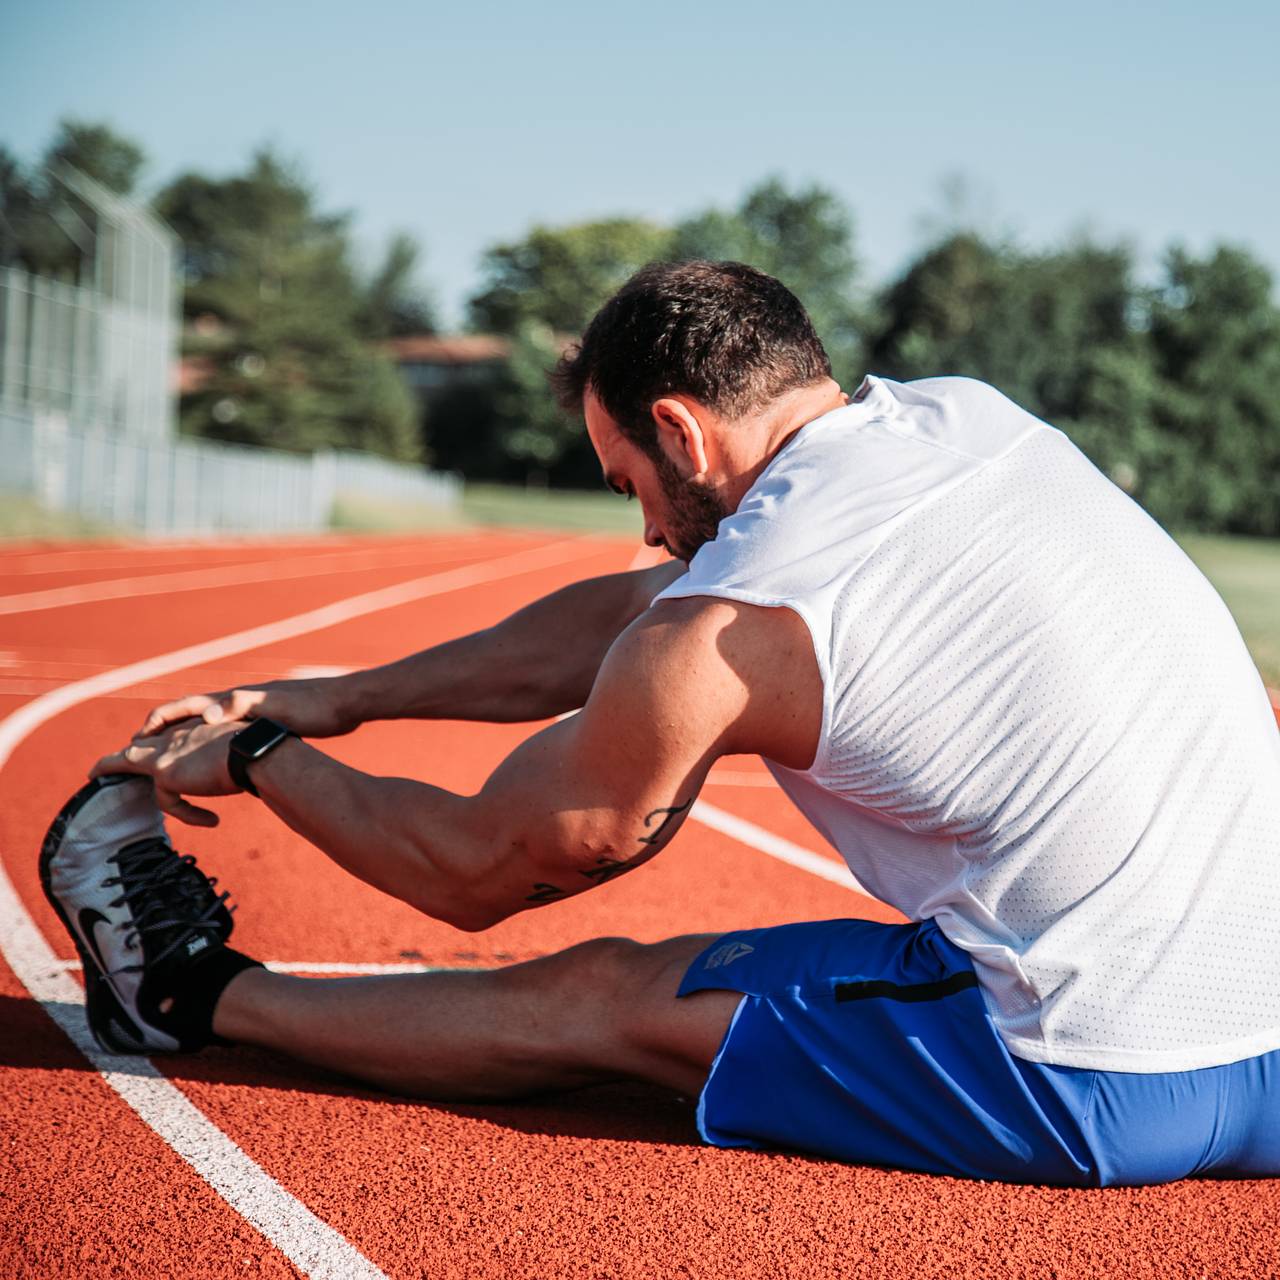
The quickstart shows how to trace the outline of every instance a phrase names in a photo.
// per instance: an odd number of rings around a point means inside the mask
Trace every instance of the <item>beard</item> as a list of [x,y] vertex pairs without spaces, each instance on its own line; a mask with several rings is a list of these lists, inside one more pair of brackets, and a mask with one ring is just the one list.
[[653,458],[659,483],[667,505],[665,547],[674,558],[688,563],[701,546],[715,539],[720,522],[732,512],[711,487],[682,477],[672,462],[659,449]]

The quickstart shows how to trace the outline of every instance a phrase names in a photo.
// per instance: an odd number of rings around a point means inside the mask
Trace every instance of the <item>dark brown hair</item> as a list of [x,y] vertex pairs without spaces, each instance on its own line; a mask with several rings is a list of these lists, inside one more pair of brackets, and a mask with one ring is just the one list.
[[778,280],[737,262],[654,263],[638,271],[595,315],[579,343],[564,354],[551,374],[552,386],[563,409],[578,414],[587,389],[592,390],[626,437],[650,455],[658,448],[650,406],[664,395],[687,394],[730,420],[750,413],[784,392],[831,376],[830,361],[799,300]]

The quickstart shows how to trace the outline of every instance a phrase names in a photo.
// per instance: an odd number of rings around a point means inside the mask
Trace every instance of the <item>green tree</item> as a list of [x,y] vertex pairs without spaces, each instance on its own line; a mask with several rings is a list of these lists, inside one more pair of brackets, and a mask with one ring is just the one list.
[[133,194],[140,173],[145,164],[145,153],[135,142],[117,133],[106,125],[63,118],[59,125],[57,134],[45,153],[44,164],[52,169],[61,164],[67,164],[117,194],[127,196]]
[[1033,411],[1059,422],[1081,418],[1097,398],[1091,389],[1097,361],[1105,353],[1137,354],[1142,344],[1135,323],[1131,254],[1126,249],[1081,242],[1055,253],[1028,254],[1008,245],[990,243],[971,232],[959,232],[924,253],[882,295],[878,307],[882,319],[869,344],[869,365],[874,371],[901,379],[957,373],[991,382]]
[[637,270],[651,261],[702,258],[743,260],[783,279],[805,302],[831,354],[838,378],[849,379],[858,367],[859,317],[854,297],[856,269],[849,215],[834,195],[815,186],[791,193],[778,179],[769,179],[748,192],[734,211],[706,210],[670,230],[646,221],[622,218],[558,228],[535,227],[522,241],[492,247],[481,260],[485,283],[469,304],[472,326],[510,336],[514,345],[507,375],[495,389],[489,428],[497,433],[496,450],[525,471],[545,471],[555,483],[597,484],[599,473],[580,422],[570,422],[555,405],[544,380],[566,337],[579,335],[601,304]]
[[1151,453],[1162,445],[1151,414],[1157,382],[1144,329],[1144,295],[1134,282],[1131,254],[1123,247],[1098,245],[1082,240],[1056,252],[1030,253],[961,228],[922,254],[881,296],[878,305],[880,321],[869,342],[869,368],[899,380],[952,374],[975,377],[991,383],[1022,405],[1065,431],[1107,472],[1126,488],[1134,489]]
[[360,319],[367,295],[351,266],[346,217],[318,213],[314,195],[298,174],[269,151],[260,151],[244,174],[221,180],[191,173],[180,176],[157,196],[156,209],[183,240],[184,311],[206,335],[189,342],[189,353],[202,359],[205,377],[198,390],[184,399],[181,410],[182,429],[192,434],[301,451],[337,446],[368,449],[410,461],[421,454],[414,403],[385,356],[373,349],[360,332]]
[[130,195],[146,158],[138,144],[105,126],[63,119],[40,163],[28,170],[8,150],[0,147],[0,264],[15,266],[42,276],[78,283],[93,246],[93,213],[55,176],[65,166],[70,166],[117,194]]
[[922,255],[880,298],[881,324],[871,343],[871,368],[902,379],[950,373],[982,378],[1069,433],[1093,459],[1167,525],[1259,534],[1280,533],[1280,405],[1271,391],[1280,379],[1280,319],[1268,270],[1242,250],[1221,247],[1199,260],[1176,248],[1167,257],[1164,280],[1152,290],[1136,285],[1128,250],[1081,242],[1057,252],[1030,254],[960,231]]
[[75,247],[51,216],[46,180],[29,173],[19,160],[6,148],[0,147],[0,264],[48,276],[73,275],[79,259]]
[[548,326],[536,321],[521,322],[511,340],[511,353],[503,377],[496,390],[494,404],[499,448],[504,456],[521,468],[526,481],[537,475],[561,485],[578,486],[599,484],[599,466],[580,418],[566,415],[549,392],[547,375],[560,356],[564,343]]
[[1280,311],[1275,304],[1273,279],[1267,268],[1241,248],[1220,245],[1199,260],[1180,247],[1170,250],[1165,263],[1165,280],[1153,295],[1150,308],[1149,337],[1157,378],[1151,417],[1165,445],[1164,455],[1150,464],[1140,492],[1151,492],[1155,505],[1177,513],[1178,523],[1209,529],[1272,536],[1280,534],[1280,380]]
[[368,338],[379,339],[410,334],[433,334],[438,327],[430,300],[415,282],[415,273],[420,254],[419,246],[413,237],[403,232],[392,237],[383,260],[366,286],[357,318],[361,330]]
[[557,228],[536,226],[519,242],[494,246],[485,252],[481,260],[482,286],[469,302],[470,324],[474,330],[514,335],[523,323],[540,323],[556,333],[579,335],[597,309],[635,271],[648,262],[669,256],[670,231],[642,219],[617,218]]

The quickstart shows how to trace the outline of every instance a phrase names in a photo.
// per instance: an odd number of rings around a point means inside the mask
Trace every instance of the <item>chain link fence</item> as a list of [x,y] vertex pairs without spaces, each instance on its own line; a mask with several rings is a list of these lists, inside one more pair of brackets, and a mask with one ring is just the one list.
[[463,487],[458,477],[428,472],[365,454],[342,451],[316,453],[309,456],[188,439],[144,440],[73,426],[65,416],[49,412],[0,410],[0,492],[27,496],[48,509],[71,512],[93,522],[157,536],[320,531],[329,526],[336,501],[351,497],[367,502],[424,505],[447,511],[459,506]]

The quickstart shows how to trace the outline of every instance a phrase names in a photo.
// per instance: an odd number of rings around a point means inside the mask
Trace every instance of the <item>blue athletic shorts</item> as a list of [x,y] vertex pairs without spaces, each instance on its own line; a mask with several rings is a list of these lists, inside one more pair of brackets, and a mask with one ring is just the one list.
[[1075,1186],[1140,1185],[1197,1176],[1280,1176],[1280,1051],[1222,1066],[1172,1073],[1120,1073],[1037,1064],[1011,1056],[993,1026],[970,961],[932,922],[904,925],[837,920],[728,933],[704,950],[687,971],[678,994],[721,988],[744,993],[699,1099],[698,1126],[705,1140],[719,1146],[788,1148],[858,1163],[985,1179]]

